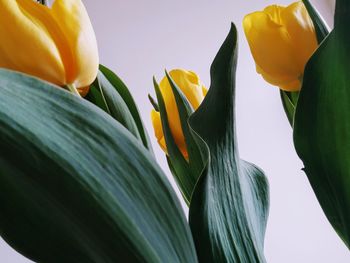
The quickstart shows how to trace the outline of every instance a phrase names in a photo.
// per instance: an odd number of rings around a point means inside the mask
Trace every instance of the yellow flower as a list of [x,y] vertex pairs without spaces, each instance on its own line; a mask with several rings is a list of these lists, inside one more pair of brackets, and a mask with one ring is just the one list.
[[79,0],[56,0],[53,4],[51,8],[37,3],[32,0],[0,0],[0,16],[2,21],[0,25],[0,67],[18,71],[35,76],[60,86],[67,85],[73,85],[81,91],[84,92],[94,80],[97,74],[99,61],[95,34],[83,3]]
[[315,30],[311,19],[308,14],[307,10],[302,2],[296,2],[286,7],[275,5],[266,7],[263,11],[255,12],[246,16],[243,21],[243,25],[246,37],[256,64],[256,70],[268,82],[279,87],[280,89],[288,91],[295,91],[300,90],[305,66],[307,62],[318,45]]
[[[188,159],[187,148],[181,126],[178,110],[173,92],[167,78],[164,77],[159,85],[166,109],[171,132],[176,144],[185,158]],[[169,72],[169,74],[174,81],[184,94],[192,106],[195,111],[197,109],[203,100],[207,92],[207,90],[200,80],[196,73],[181,69],[176,69]],[[161,122],[160,113],[152,109],[151,118],[154,129],[155,135],[161,148],[167,153],[166,145]]]

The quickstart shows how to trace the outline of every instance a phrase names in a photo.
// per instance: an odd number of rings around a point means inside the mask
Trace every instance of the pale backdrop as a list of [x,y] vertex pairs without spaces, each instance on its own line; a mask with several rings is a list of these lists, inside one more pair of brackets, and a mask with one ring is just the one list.
[[[265,6],[277,2],[260,0],[249,1],[229,0],[214,1],[208,0],[178,0],[174,1],[148,0],[106,0],[102,1],[84,0],[98,37],[101,62],[114,70],[126,82],[134,96],[150,134],[158,160],[170,180],[174,184],[162,153],[154,139],[149,114],[151,107],[147,98],[148,92],[153,94],[152,79],[153,74],[159,79],[163,76],[164,68],[170,69],[178,67],[193,70],[198,73],[205,84],[209,86],[209,66],[226,35],[232,21],[236,23],[239,33],[239,59],[237,75],[237,125],[240,153],[243,158],[255,163],[264,169],[269,179],[271,191],[271,206],[265,245],[267,261],[271,263],[343,263],[350,262],[350,253],[335,233],[325,217],[312,191],[305,175],[301,170],[302,166],[293,148],[291,129],[284,115],[277,89],[267,84],[255,72],[254,64],[241,28],[241,22],[244,14],[261,9]],[[9,263],[29,262],[0,240],[0,262]],[[332,13],[329,2],[320,0],[316,4],[322,9],[327,21],[331,21]],[[279,0],[278,4],[287,4],[291,1]]]

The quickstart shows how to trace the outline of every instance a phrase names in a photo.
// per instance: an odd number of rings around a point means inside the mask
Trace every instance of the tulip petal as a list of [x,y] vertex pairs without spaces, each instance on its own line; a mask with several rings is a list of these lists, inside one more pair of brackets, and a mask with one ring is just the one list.
[[255,12],[245,17],[243,23],[245,33],[253,56],[257,66],[263,70],[262,74],[267,72],[267,79],[271,78],[268,76],[273,76],[274,80],[279,83],[289,82],[293,80],[298,79],[302,71],[297,65],[295,55],[293,51],[288,32],[284,27],[272,20],[272,16],[263,12]]
[[202,90],[204,98],[207,94],[208,92],[208,90],[203,84],[202,86]]
[[78,87],[81,87],[89,85],[93,82],[97,74],[99,61],[97,45],[95,34],[88,15],[83,3],[79,0],[57,0],[53,3],[52,10],[52,15],[56,22],[60,27],[64,35],[64,41],[68,41],[69,51],[67,51],[62,58],[65,63],[67,79],[68,83],[74,84]]
[[283,11],[284,7],[277,5],[270,5],[272,6],[268,6],[262,11],[270,17],[272,21],[278,25],[279,25],[283,26],[283,22],[281,16],[281,12]]
[[163,151],[167,152],[166,147],[162,126],[161,122],[160,113],[154,110],[152,110],[151,113],[151,119],[153,126],[155,135],[159,144]]
[[[186,144],[182,129],[179,115],[178,110],[173,92],[168,80],[165,76],[159,84],[162,95],[164,100],[169,121],[169,125],[174,139],[181,152],[186,156],[187,156]],[[189,101],[194,109],[197,109],[204,98],[202,87],[198,76],[194,72],[181,69],[176,69],[169,72],[169,74],[176,84],[181,90]]]
[[282,90],[294,91],[300,89],[300,80],[303,74],[305,65],[312,54],[317,47],[317,40],[314,26],[303,3],[300,1],[292,4],[286,7],[275,5],[268,6],[263,11],[250,14],[245,17],[243,21],[243,26],[250,48],[256,64],[257,72],[261,74],[265,80],[274,85],[279,86]]
[[289,81],[287,82],[284,78],[283,80],[273,77],[275,76],[270,75],[267,73],[257,65],[256,66],[256,71],[260,74],[261,74],[264,79],[265,80],[271,84],[278,86],[281,90],[290,91],[296,91],[300,90],[301,84],[300,78]]
[[301,86],[301,81],[297,79],[298,80],[296,80],[283,84],[282,84],[278,87],[282,90],[293,92],[300,90]]
[[306,63],[316,49],[318,45],[314,27],[311,19],[303,3],[301,2],[295,2],[284,9],[281,13],[283,23],[287,30],[290,38],[290,43],[293,44],[295,57],[297,60],[299,67],[303,72]]
[[[179,87],[191,104],[194,109],[197,109],[204,98],[203,94],[201,90],[201,83],[199,77],[193,71],[189,71],[181,69],[175,69],[169,72],[171,77]],[[174,97],[171,91],[171,87],[166,77],[164,77],[160,83],[160,89],[166,91],[166,95],[164,91],[163,96],[169,97],[169,100]],[[168,101],[165,97],[165,101]]]
[[51,25],[55,25],[55,23],[50,15],[50,10],[46,6],[40,5],[33,1],[23,0],[12,1],[4,0],[0,0],[0,16],[3,22],[0,23],[0,67],[6,68],[19,71],[42,78],[58,85],[62,85],[66,84],[65,73],[64,66],[60,56],[60,52],[52,38],[51,34],[48,28]]

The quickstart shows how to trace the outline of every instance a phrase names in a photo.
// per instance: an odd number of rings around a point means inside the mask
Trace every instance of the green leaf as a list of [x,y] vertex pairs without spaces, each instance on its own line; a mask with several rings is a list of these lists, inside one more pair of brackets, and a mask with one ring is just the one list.
[[304,164],[306,174],[322,208],[333,227],[346,244],[350,248],[350,135],[350,77],[349,73],[350,65],[350,37],[349,33],[350,13],[350,6],[349,1],[337,1],[337,4],[334,29],[311,58],[306,67],[303,84],[296,110],[294,133],[294,141],[297,152]]
[[[115,89],[112,85],[102,73],[98,72],[97,78],[93,85],[91,85],[93,89],[92,92],[95,90],[99,91],[100,97],[96,96],[96,98],[101,99],[102,104],[101,108],[106,107],[106,112],[110,115],[120,123],[132,133],[135,137],[141,141],[141,137],[136,124],[132,115],[126,103],[120,95]],[[94,104],[99,106],[99,103]]]
[[90,88],[88,93],[84,98],[100,108],[106,112],[110,115],[111,115],[107,104],[106,101],[101,92],[101,90],[98,80],[98,78],[96,78],[96,79],[92,85],[90,85]]
[[12,246],[26,256],[37,262],[153,262],[197,262],[194,246],[189,228],[177,198],[165,176],[149,152],[123,127],[111,117],[90,103],[48,83],[20,74],[0,69],[0,231],[1,236]]
[[100,65],[100,70],[108,80],[114,87],[118,92],[125,102],[129,109],[137,126],[143,143],[147,149],[148,149],[153,153],[151,142],[148,135],[147,131],[145,128],[141,118],[136,104],[128,88],[127,87],[119,77],[109,69],[106,67],[102,65]]
[[[189,117],[194,113],[193,109],[190,103],[179,87],[176,84],[169,74],[165,72],[173,92],[180,117],[181,127],[184,135],[188,156],[189,167],[191,171],[191,175],[194,177],[193,180],[196,183],[203,169],[202,155],[199,146],[198,146],[194,136],[193,136],[191,128],[189,126],[188,121]],[[189,176],[188,174],[183,176]],[[192,194],[194,186],[191,193]]]
[[235,26],[232,24],[231,30],[219,51],[211,67],[211,86],[205,99],[198,109],[190,118],[189,123],[193,129],[207,145],[206,167],[195,188],[190,207],[190,223],[200,262],[266,262],[263,254],[264,236],[268,214],[269,198],[268,182],[262,171],[254,165],[240,159],[238,152],[235,127],[235,74],[237,59],[237,34]]
[[90,91],[87,96],[86,99],[93,103],[105,111],[118,121],[132,133],[137,138],[142,142],[147,149],[153,154],[153,152],[149,137],[140,117],[137,107],[128,89],[119,77],[110,70],[102,65],[100,65],[100,69],[97,78],[90,88]]
[[199,177],[202,173],[204,168],[201,145],[197,143],[197,136],[193,134],[192,130],[188,123],[188,119],[194,113],[192,106],[183,93],[168,73],[169,72],[165,72],[174,96],[178,111],[182,130],[185,140],[188,156],[188,160],[185,159],[177,146],[170,129],[168,117],[166,110],[165,104],[157,83],[155,83],[155,87],[159,106],[157,105],[151,99],[151,103],[157,107],[160,112],[163,130],[168,152],[167,160],[169,168],[174,177],[186,203],[189,205],[191,201],[192,195]]
[[162,124],[162,128],[166,144],[168,154],[167,159],[169,166],[170,170],[172,173],[182,195],[186,203],[189,204],[191,199],[192,193],[197,180],[191,173],[191,169],[189,164],[182,154],[180,150],[177,146],[173,137],[170,129],[169,122],[165,105],[159,86],[155,79],[153,81],[158,103],[161,120]]

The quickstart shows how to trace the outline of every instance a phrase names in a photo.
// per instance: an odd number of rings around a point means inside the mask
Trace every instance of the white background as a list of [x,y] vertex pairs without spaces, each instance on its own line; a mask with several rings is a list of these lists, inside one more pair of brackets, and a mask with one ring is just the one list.
[[[274,3],[287,5],[290,1],[281,0],[277,2],[260,0],[249,1],[227,0],[217,1],[203,0],[149,1],[135,0],[122,1],[118,0],[84,0],[95,29],[99,45],[101,62],[112,69],[126,82],[134,96],[150,134],[158,160],[174,185],[163,154],[154,139],[149,116],[151,108],[147,98],[148,93],[154,94],[152,84],[153,74],[160,80],[164,69],[183,68],[192,70],[198,73],[205,84],[209,86],[209,67],[229,29],[231,20],[237,25],[239,33],[239,59],[237,75],[237,125],[240,153],[243,158],[255,163],[264,169],[269,179],[271,194],[271,205],[265,244],[267,261],[271,263],[343,263],[350,262],[350,253],[335,233],[325,217],[301,168],[302,164],[296,155],[292,142],[292,132],[283,111],[277,88],[267,84],[256,74],[254,64],[242,31],[241,22],[244,15]],[[29,262],[0,240],[0,262],[9,263]],[[315,1],[328,23],[332,24],[332,6],[328,1]]]

